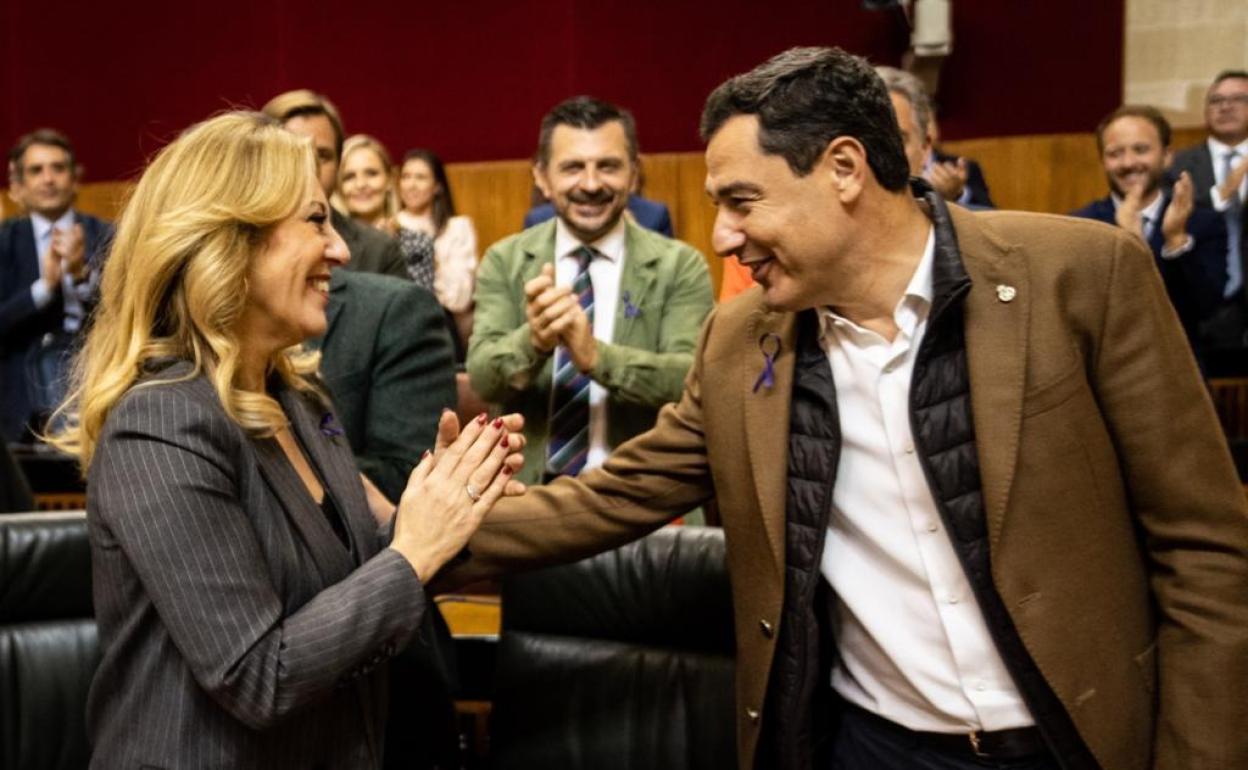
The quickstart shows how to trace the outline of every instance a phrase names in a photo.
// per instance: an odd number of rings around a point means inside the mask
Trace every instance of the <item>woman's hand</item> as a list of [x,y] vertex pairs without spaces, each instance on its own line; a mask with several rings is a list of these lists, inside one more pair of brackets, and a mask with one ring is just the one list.
[[414,470],[400,499],[392,547],[407,559],[422,582],[427,582],[441,567],[461,550],[478,527],[483,517],[500,497],[524,493],[524,485],[514,479],[513,474],[522,464],[523,437],[518,431],[524,426],[520,415],[509,415],[489,422],[484,414],[471,421],[460,431],[454,412],[446,411],[441,418],[434,452],[426,454]]

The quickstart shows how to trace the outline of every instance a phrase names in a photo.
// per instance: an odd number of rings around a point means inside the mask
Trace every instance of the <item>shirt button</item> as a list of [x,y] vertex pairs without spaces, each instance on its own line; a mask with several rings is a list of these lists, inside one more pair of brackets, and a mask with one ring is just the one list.
[[758,724],[760,717],[760,713],[758,710],[751,708],[747,708],[745,713],[751,724]]
[[934,521],[929,521],[926,527],[926,530],[931,533],[936,533],[939,529],[939,525]]
[[986,683],[982,681],[977,681],[975,684],[975,689],[981,692],[986,690]]
[[764,637],[768,639],[772,639],[774,632],[773,626],[767,619],[761,619],[759,622],[761,632]]
[[914,446],[911,442],[904,447],[904,452],[907,454],[912,454],[916,451]]
[[953,605],[958,604],[959,600],[958,596],[951,595],[947,597],[947,603]]

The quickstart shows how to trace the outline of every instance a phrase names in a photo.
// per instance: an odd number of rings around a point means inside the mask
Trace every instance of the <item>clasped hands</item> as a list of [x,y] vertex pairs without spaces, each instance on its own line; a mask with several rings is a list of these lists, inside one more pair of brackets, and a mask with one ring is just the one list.
[[523,418],[517,414],[509,414],[491,421],[483,414],[469,421],[461,430],[455,412],[446,409],[441,416],[434,450],[426,452],[421,461],[413,470],[398,505],[392,547],[408,560],[422,583],[427,583],[438,570],[460,552],[477,529],[485,515],[501,497],[523,494],[526,485],[514,479],[514,473],[523,465]]
[[969,175],[968,167],[964,158],[959,157],[952,161],[933,161],[925,172],[925,176],[934,189],[946,200],[957,202],[960,199],[968,181]]
[[580,304],[579,298],[568,286],[555,286],[554,265],[547,264],[542,267],[541,274],[527,282],[524,287],[526,299],[526,316],[530,331],[530,341],[534,349],[544,355],[549,355],[559,345],[566,347],[574,366],[581,372],[587,374],[595,368],[598,362],[598,351],[591,321]]
[[60,288],[63,275],[66,271],[78,282],[86,277],[86,270],[84,233],[81,224],[76,223],[67,230],[57,228],[52,231],[50,246],[42,257],[43,267],[42,273],[50,290],[55,291]]

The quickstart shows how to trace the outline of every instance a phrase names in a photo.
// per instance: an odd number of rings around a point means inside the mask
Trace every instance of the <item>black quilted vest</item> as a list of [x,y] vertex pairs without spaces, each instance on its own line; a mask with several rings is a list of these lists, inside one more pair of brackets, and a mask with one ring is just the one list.
[[[823,758],[836,720],[835,698],[830,687],[830,671],[835,659],[835,643],[830,625],[832,592],[819,570],[842,441],[831,367],[818,341],[819,327],[816,310],[799,315],[787,466],[785,589],[781,629],[768,686],[766,714],[756,762],[759,769],[818,770],[831,766]],[[1093,769],[1097,767],[1066,712],[1028,654],[991,579],[988,537],[971,408],[962,305],[971,283],[963,267],[955,235],[944,202],[926,186],[915,183],[915,194],[927,202],[936,232],[933,268],[933,301],[913,372],[910,394],[911,428],[919,458],[938,508],[1000,654],[1053,753],[1068,770]]]

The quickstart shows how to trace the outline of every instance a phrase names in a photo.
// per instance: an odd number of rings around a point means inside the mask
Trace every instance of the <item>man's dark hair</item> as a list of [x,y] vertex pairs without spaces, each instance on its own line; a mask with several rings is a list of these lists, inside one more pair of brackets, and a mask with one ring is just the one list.
[[456,209],[444,164],[438,155],[428,148],[415,148],[406,152],[399,167],[399,173],[402,174],[402,169],[409,161],[420,160],[426,163],[429,167],[436,186],[432,203],[431,217],[434,224],[435,238],[442,234],[450,218],[456,215]]
[[1153,107],[1144,105],[1124,105],[1115,110],[1103,119],[1098,125],[1096,131],[1098,154],[1104,155],[1104,132],[1112,123],[1121,118],[1128,117],[1137,117],[1151,122],[1157,131],[1163,150],[1169,148],[1173,132],[1169,123],[1159,110]]
[[837,48],[798,47],[785,51],[747,73],[733,77],[714,90],[708,98],[701,119],[701,136],[706,142],[734,115],[755,115],[759,122],[759,144],[764,153],[782,156],[796,175],[804,176],[810,173],[830,141],[843,135],[857,139],[866,151],[867,160],[878,182],[887,190],[900,191],[908,184],[909,168],[891,99],[882,80],[865,60]]
[[579,96],[564,101],[553,108],[543,117],[540,128],[538,150],[536,159],[538,167],[545,167],[550,159],[551,143],[554,130],[561,125],[581,129],[592,130],[612,121],[620,121],[626,136],[630,160],[636,165],[640,162],[635,121],[631,113],[627,110],[589,96]]
[[1222,82],[1229,79],[1248,79],[1248,70],[1236,69],[1228,69],[1218,73],[1213,80],[1210,86],[1210,90],[1216,87]]
[[21,136],[11,149],[8,156],[10,167],[10,172],[15,181],[22,182],[25,172],[23,158],[27,150],[34,145],[54,146],[64,150],[67,155],[69,170],[75,177],[79,173],[74,148],[67,136],[57,130],[49,128],[41,128]]

